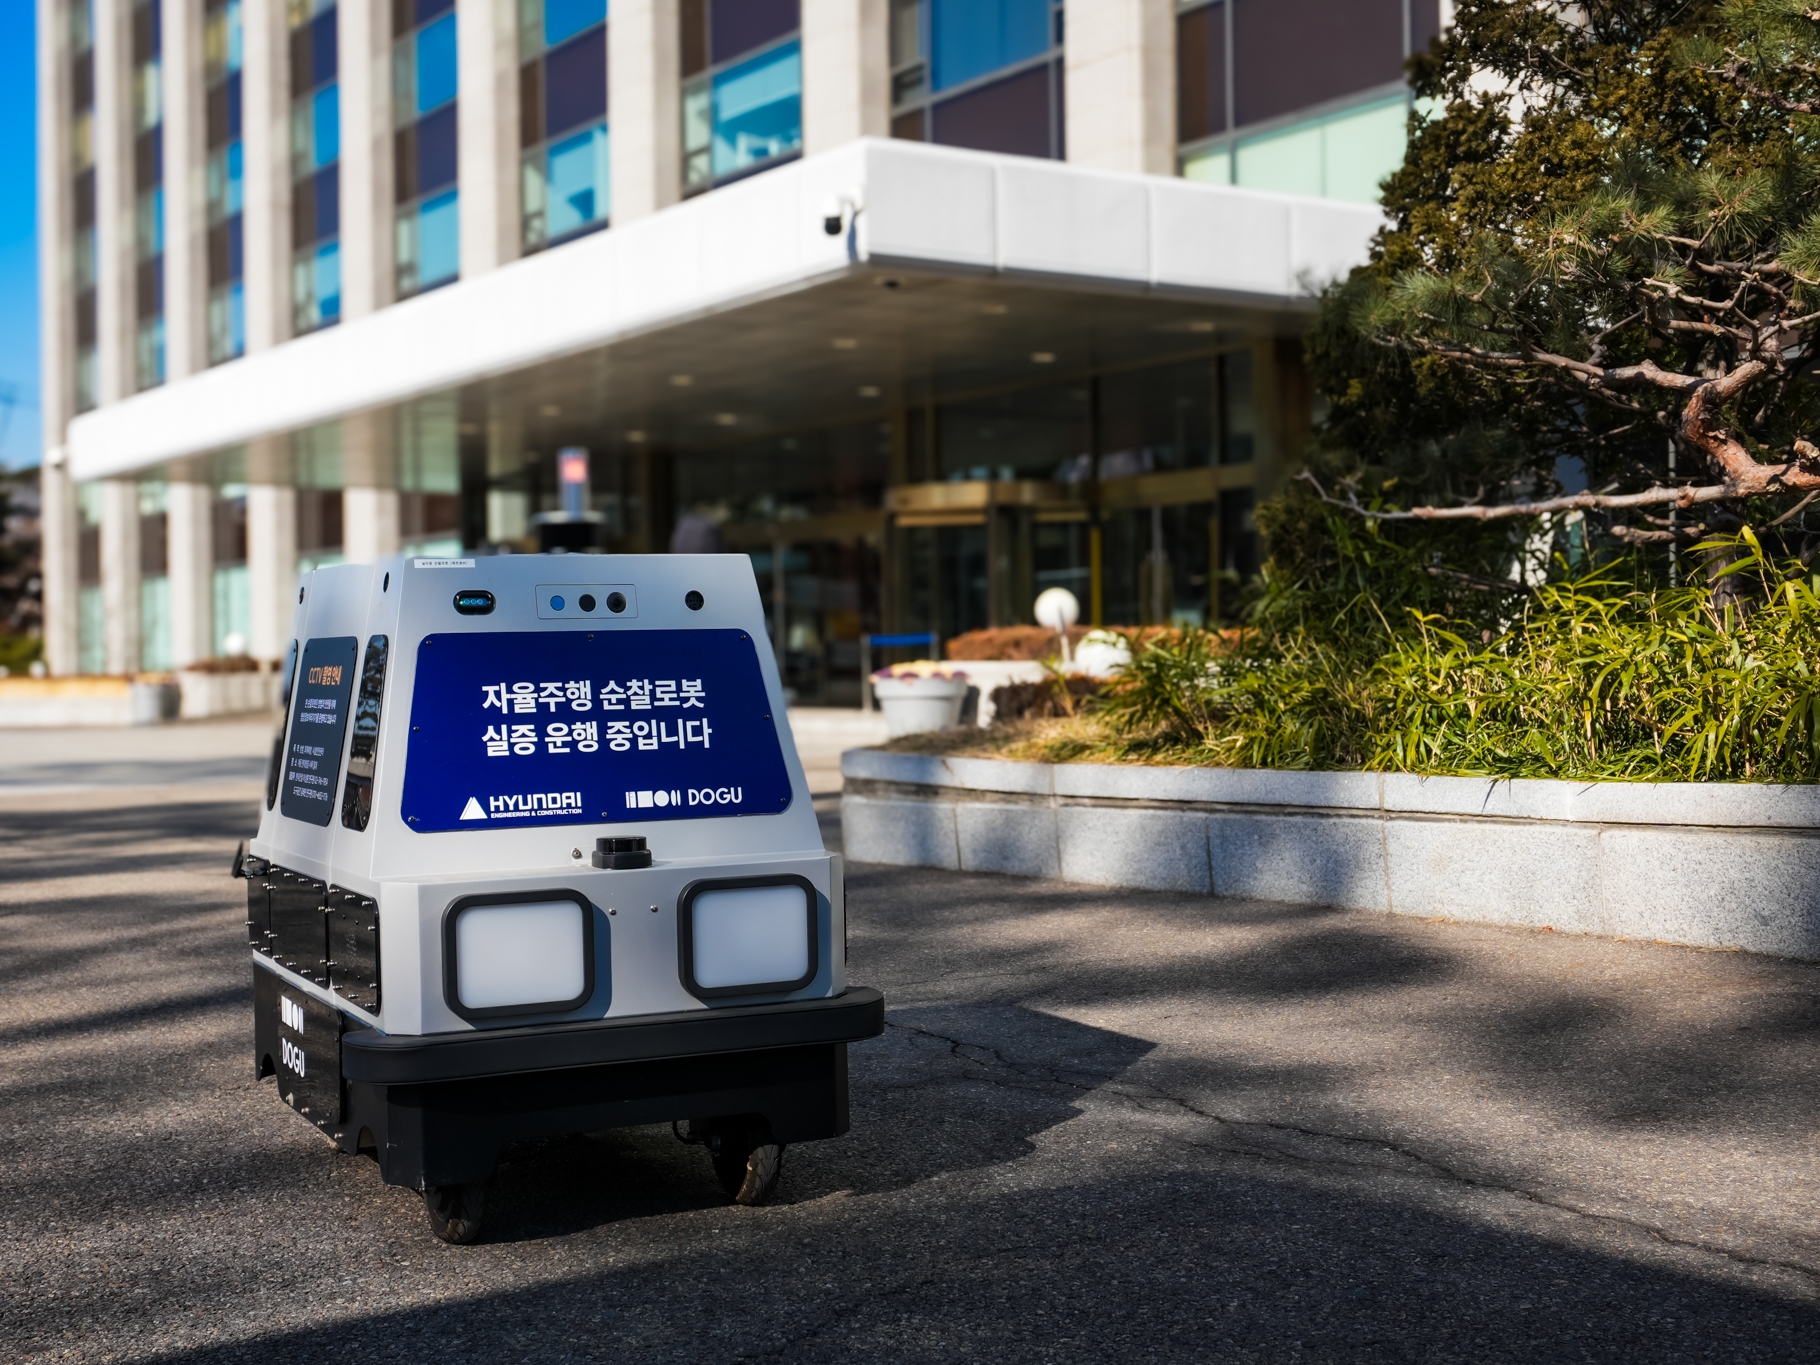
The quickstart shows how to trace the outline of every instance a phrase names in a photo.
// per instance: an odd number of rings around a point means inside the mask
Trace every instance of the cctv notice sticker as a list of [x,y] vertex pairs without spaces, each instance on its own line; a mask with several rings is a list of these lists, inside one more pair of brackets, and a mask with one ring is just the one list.
[[469,633],[426,637],[418,649],[401,814],[410,828],[421,832],[687,819],[776,813],[787,809],[793,796],[753,640],[744,630]]
[[308,640],[298,666],[285,760],[281,814],[320,826],[328,826],[334,810],[358,646],[357,637],[333,637]]

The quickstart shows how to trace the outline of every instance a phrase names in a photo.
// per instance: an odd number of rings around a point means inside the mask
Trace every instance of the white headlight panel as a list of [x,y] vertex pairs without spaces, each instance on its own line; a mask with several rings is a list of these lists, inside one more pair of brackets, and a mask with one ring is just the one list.
[[797,981],[808,974],[810,961],[806,891],[798,884],[704,890],[694,897],[692,910],[693,972],[696,985],[708,989]]
[[456,984],[460,1005],[472,1010],[575,1001],[583,992],[586,979],[584,909],[574,900],[557,900],[545,902],[473,906],[460,911],[455,922]]

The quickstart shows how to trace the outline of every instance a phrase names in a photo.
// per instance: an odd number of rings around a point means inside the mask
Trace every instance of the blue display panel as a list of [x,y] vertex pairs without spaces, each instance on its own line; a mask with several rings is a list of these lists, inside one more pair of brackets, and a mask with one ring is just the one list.
[[418,648],[401,816],[413,831],[435,832],[771,814],[787,809],[793,796],[753,640],[745,631],[730,630],[464,633],[427,637]]
[[305,645],[296,677],[280,808],[282,815],[326,827],[334,811],[359,640],[351,636],[311,639]]

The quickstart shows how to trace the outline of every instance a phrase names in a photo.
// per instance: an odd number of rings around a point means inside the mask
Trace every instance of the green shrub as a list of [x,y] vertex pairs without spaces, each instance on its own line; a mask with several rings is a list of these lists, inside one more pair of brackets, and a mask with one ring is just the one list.
[[42,640],[35,636],[23,636],[0,633],[0,667],[6,667],[13,676],[25,675],[29,670],[30,665],[41,657]]
[[1748,579],[1748,607],[1714,608],[1711,582],[1671,588],[1650,583],[1625,562],[1524,595],[1485,593],[1486,606],[1509,614],[1483,622],[1424,606],[1426,569],[1390,553],[1375,565],[1349,564],[1320,585],[1265,585],[1254,614],[1259,624],[1234,648],[1196,631],[1141,651],[1097,711],[1130,757],[1245,767],[1355,768],[1440,774],[1634,780],[1812,782],[1820,779],[1820,578],[1797,564],[1771,566],[1748,531],[1739,542],[1716,547],[1735,555],[1723,573]]

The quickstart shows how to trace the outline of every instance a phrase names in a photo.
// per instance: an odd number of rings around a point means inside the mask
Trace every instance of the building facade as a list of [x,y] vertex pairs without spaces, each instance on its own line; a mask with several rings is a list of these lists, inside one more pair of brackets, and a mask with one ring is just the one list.
[[1379,180],[1400,161],[1409,103],[1402,64],[1445,25],[1447,0],[272,0],[39,0],[46,654],[54,672],[131,672],[225,654],[280,655],[300,570],[394,553],[514,552],[557,541],[610,552],[718,548],[751,554],[788,684],[805,700],[856,702],[862,632],[970,629],[1026,621],[1043,587],[1069,586],[1094,622],[1217,621],[1258,559],[1254,501],[1279,484],[1312,419],[1298,341],[1318,286],[1365,256]]

